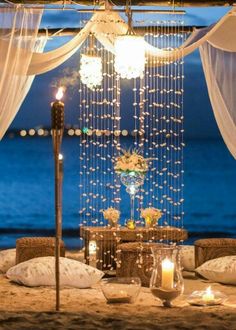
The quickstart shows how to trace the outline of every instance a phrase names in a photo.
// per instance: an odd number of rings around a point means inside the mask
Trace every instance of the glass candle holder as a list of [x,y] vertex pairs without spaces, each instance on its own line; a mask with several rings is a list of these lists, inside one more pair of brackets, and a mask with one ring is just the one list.
[[179,248],[175,246],[168,246],[164,245],[151,248],[154,260],[153,270],[150,281],[150,287],[152,294],[156,297],[160,299],[165,307],[172,307],[172,300],[173,300],[183,293],[183,279],[181,269],[180,259]]
[[211,290],[211,287],[209,287],[204,291],[195,291],[187,298],[187,302],[191,305],[200,306],[211,306],[220,305],[224,303],[227,299],[227,296],[221,292],[213,290]]
[[110,278],[104,279],[101,282],[101,288],[104,295],[107,301],[107,303],[134,303],[134,302],[138,295],[140,291],[141,287],[141,281],[139,278],[133,277],[118,277],[114,278]]
[[134,172],[136,171],[133,171],[129,172],[125,172],[121,173],[121,181],[124,186],[126,186],[126,191],[130,196],[130,204],[131,212],[130,219],[133,220],[134,220],[134,205],[135,197],[139,190],[139,187],[144,184],[145,175],[144,173]]

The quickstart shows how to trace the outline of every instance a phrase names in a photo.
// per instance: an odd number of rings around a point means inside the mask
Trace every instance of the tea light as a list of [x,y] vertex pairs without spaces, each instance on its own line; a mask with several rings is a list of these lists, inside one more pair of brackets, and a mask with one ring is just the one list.
[[134,230],[136,228],[136,224],[134,220],[128,220],[126,225],[128,229]]
[[89,244],[89,255],[92,256],[90,255],[95,255],[96,254],[97,244],[96,246],[96,241],[90,241]]
[[146,217],[145,218],[145,225],[147,228],[151,227],[152,223],[152,219],[148,216]]
[[173,289],[174,277],[174,263],[167,258],[165,258],[162,262],[162,288],[168,290],[169,290]]
[[117,295],[117,297],[122,298],[127,298],[128,297],[128,293],[126,291],[122,290],[121,289]]
[[206,303],[213,302],[215,299],[214,293],[212,292],[211,287],[210,285],[203,294],[202,296],[202,300]]
[[211,306],[223,304],[227,299],[227,296],[221,292],[217,291],[212,291],[210,286],[204,291],[195,291],[187,298],[187,302],[192,305],[199,306]]

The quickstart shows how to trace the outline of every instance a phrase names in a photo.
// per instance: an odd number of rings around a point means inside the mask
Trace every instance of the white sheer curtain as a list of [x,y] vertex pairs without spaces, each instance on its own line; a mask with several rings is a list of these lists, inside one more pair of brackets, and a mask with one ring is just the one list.
[[0,139],[2,138],[18,111],[30,87],[34,77],[27,76],[28,69],[31,62],[33,51],[39,47],[36,42],[38,30],[42,14],[41,10],[34,10],[17,5],[18,6],[1,7],[0,10],[0,90]]
[[[40,54],[39,49],[43,50],[43,42],[37,50],[37,33],[42,13],[40,10],[24,8],[20,6],[0,8],[0,94],[0,140],[14,118],[32,83],[33,75],[43,73],[51,70],[64,62],[78,50],[86,39],[90,32],[94,33],[96,37],[108,51],[114,52],[114,43],[116,35],[125,34],[127,30],[127,25],[117,13],[112,11],[96,12],[82,30],[66,44],[52,51]],[[199,47],[210,97],[214,113],[220,130],[224,140],[232,154],[236,159],[236,112],[235,108],[236,100],[236,40],[234,31],[236,30],[236,8],[232,8],[219,22],[208,28],[194,31],[184,44],[180,48],[170,51],[158,49],[146,43],[146,53],[149,58],[155,57],[160,59],[168,56],[169,60],[187,55]]]
[[200,47],[200,53],[208,89],[208,92],[213,110],[215,118],[222,136],[229,150],[236,160],[236,52],[229,52],[213,47],[210,43],[206,42]]

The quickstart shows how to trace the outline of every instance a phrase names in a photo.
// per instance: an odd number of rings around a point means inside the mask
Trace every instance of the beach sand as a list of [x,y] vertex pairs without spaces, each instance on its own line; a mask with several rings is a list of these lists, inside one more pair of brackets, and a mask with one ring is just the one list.
[[236,287],[222,285],[212,283],[211,285],[214,290],[219,290],[227,294],[229,298],[224,306],[212,307],[197,307],[189,306],[186,302],[186,296],[195,290],[205,289],[209,284],[208,282],[200,279],[185,279],[185,291],[183,296],[178,298],[174,302],[175,308],[165,308],[161,307],[161,303],[151,295],[149,288],[142,288],[139,296],[134,304],[107,304],[103,295],[98,285],[90,289],[61,288],[61,313],[55,312],[55,290],[51,287],[44,287],[30,288],[11,283],[4,275],[0,275],[0,330],[48,329],[120,329],[124,330],[167,329],[167,330],[204,329],[210,330],[215,329],[223,330],[236,329]]

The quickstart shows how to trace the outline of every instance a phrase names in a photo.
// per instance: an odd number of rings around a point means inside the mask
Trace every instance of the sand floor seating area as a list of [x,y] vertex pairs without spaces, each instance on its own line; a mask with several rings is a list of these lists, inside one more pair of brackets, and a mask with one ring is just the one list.
[[11,283],[4,275],[0,275],[0,330],[12,329],[33,329],[36,324],[38,329],[55,329],[55,321],[57,325],[57,329],[78,329],[79,324],[81,329],[129,329],[160,329],[163,325],[167,329],[217,329],[222,330],[227,329],[236,329],[236,287],[211,283],[213,289],[219,290],[227,294],[229,298],[224,306],[212,307],[194,307],[187,304],[185,299],[192,291],[202,289],[209,285],[207,281],[200,279],[184,279],[185,291],[184,296],[180,297],[176,299],[174,308],[163,308],[158,300],[154,298],[150,292],[149,288],[142,288],[139,296],[134,304],[107,304],[101,291],[99,285],[89,289],[62,288],[61,293],[61,314],[55,313],[55,290],[51,287],[44,287],[30,288]]

